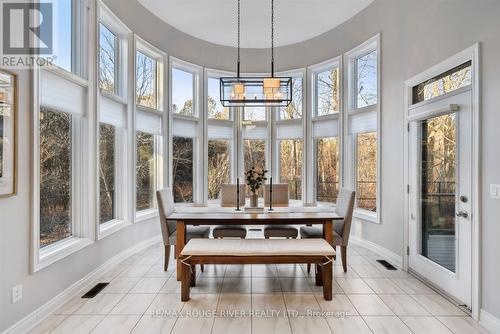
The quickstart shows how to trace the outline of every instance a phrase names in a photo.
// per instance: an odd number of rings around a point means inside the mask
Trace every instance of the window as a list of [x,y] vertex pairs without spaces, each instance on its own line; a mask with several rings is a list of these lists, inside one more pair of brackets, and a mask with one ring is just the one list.
[[245,107],[244,110],[244,115],[243,117],[245,121],[266,121],[266,108],[264,107]]
[[338,67],[334,67],[316,74],[316,88],[315,92],[316,106],[316,116],[321,116],[338,113],[340,110],[340,71]]
[[173,137],[173,149],[172,154],[173,166],[173,182],[174,202],[186,202],[190,203],[194,201],[194,191],[193,187],[194,177],[194,160],[193,162],[194,153],[193,138],[179,137]]
[[412,88],[413,104],[424,101],[446,94],[463,87],[471,85],[472,81],[472,62],[469,61],[454,68],[420,84]]
[[194,116],[194,76],[192,73],[178,69],[179,68],[172,68],[172,112],[176,114]]
[[221,185],[229,183],[230,179],[230,140],[208,140],[208,200],[219,199],[220,193]]
[[40,153],[39,159],[40,167],[40,209],[40,247],[44,247],[66,238],[72,236],[73,210],[72,196],[73,186],[72,177],[73,163],[72,114],[47,109],[42,107],[40,113],[39,133]]
[[208,113],[208,117],[212,119],[223,120],[230,120],[230,109],[221,105],[220,100],[220,86],[219,79],[215,78],[210,78],[209,76],[208,81],[208,99],[207,103]]
[[[243,143],[244,143],[244,172],[248,171],[254,166],[256,170],[261,171],[266,168],[265,160],[266,161],[266,140],[249,139],[245,139]],[[262,196],[262,192],[260,190],[258,195]],[[249,191],[249,189],[246,190]]]
[[156,206],[155,193],[158,182],[157,180],[158,176],[156,154],[156,150],[155,135],[144,132],[136,131],[136,138],[137,156],[136,165],[136,211],[140,211],[154,208]]
[[102,123],[100,124],[99,141],[99,187],[100,185],[99,195],[100,203],[99,201],[100,218],[99,223],[102,224],[116,218],[116,186],[115,188],[116,180],[116,130],[114,126]]
[[104,24],[100,23],[99,28],[100,34],[99,41],[100,51],[99,80],[100,90],[110,93],[117,93],[117,87],[116,83],[117,77],[117,51],[118,39]]
[[55,43],[53,52],[56,57],[54,63],[58,66],[69,72],[74,72],[75,66],[73,59],[76,54],[74,48],[75,42],[74,37],[76,33],[76,24],[75,20],[76,16],[73,14],[75,11],[75,4],[73,0],[59,0],[53,2],[54,6],[54,16],[57,18],[54,20],[55,26],[53,27]]
[[280,183],[289,183],[289,193],[290,199],[297,200],[301,200],[302,182],[302,156],[303,152],[302,147],[302,140],[294,139],[287,140],[283,140],[279,141],[280,162],[279,166],[280,170]]
[[285,120],[299,119],[302,118],[302,77],[293,77],[292,80],[292,102],[286,107],[280,108],[280,119]]
[[157,93],[157,64],[156,60],[146,55],[140,51],[136,51],[136,100],[137,105],[155,109],[158,109]]
[[375,132],[359,134],[356,137],[356,184],[357,206],[359,208],[374,212],[377,210],[377,139],[377,133]]
[[377,50],[373,50],[368,53],[355,59],[355,108],[361,108],[377,104],[378,95],[377,88]]
[[340,165],[339,160],[339,144],[338,137],[331,137],[329,138],[319,138],[315,140],[316,154],[316,200],[319,202],[331,202],[335,203],[338,198]]

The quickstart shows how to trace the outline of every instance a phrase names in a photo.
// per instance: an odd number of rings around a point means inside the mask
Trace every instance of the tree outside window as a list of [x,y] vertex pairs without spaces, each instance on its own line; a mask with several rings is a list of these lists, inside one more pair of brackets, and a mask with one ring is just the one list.
[[356,59],[355,62],[355,77],[356,85],[355,108],[361,108],[377,104],[378,93],[377,90],[377,50],[374,50],[369,53]]
[[155,137],[153,134],[137,131],[136,136],[137,153],[136,168],[136,211],[150,209],[155,207],[155,195],[157,180],[156,160],[155,149]]
[[173,137],[173,169],[173,184],[174,202],[193,202],[193,183],[194,177],[193,165],[194,150],[192,138],[179,137]]
[[302,78],[298,77],[292,79],[292,102],[286,107],[280,108],[280,119],[284,120],[301,119],[302,117]]
[[116,68],[117,64],[116,60],[117,38],[102,22],[99,26],[100,34],[99,42],[100,50],[99,55],[100,59],[99,70],[99,78],[100,90],[111,93],[116,93]]
[[320,138],[316,139],[316,198],[318,202],[330,202],[335,203],[338,197],[339,185],[339,167],[340,163],[339,160],[339,152],[338,137],[332,137],[328,138]]
[[340,81],[339,74],[340,72],[338,67],[331,68],[332,69],[318,73],[316,76],[316,101],[317,105],[316,116],[322,116],[337,113],[340,111],[340,86],[339,88]]
[[157,102],[156,67],[157,65],[155,60],[141,52],[137,50],[136,59],[136,104],[150,108],[157,109]]
[[219,199],[222,184],[225,184],[229,183],[230,173],[230,142],[227,140],[208,140],[208,200]]
[[356,137],[356,187],[357,207],[363,209],[374,212],[377,210],[377,132],[371,132],[369,133],[358,134]]
[[116,167],[116,130],[114,126],[102,123],[100,124],[99,143],[99,179],[100,191],[99,195],[100,203],[100,224],[107,222],[116,218],[115,214],[116,210],[116,194],[115,189]]

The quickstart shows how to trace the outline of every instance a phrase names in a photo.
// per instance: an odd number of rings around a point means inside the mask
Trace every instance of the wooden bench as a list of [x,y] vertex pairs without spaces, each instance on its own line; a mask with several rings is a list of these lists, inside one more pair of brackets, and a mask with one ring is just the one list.
[[323,285],[323,293],[325,300],[332,300],[333,259],[335,258],[335,249],[323,239],[299,239],[295,240],[277,239],[191,239],[185,246],[180,254],[179,259],[182,264],[181,269],[181,301],[188,301],[190,297],[190,287],[195,286],[196,280],[195,265],[200,264],[297,264],[301,263],[308,264],[316,264],[316,285]]

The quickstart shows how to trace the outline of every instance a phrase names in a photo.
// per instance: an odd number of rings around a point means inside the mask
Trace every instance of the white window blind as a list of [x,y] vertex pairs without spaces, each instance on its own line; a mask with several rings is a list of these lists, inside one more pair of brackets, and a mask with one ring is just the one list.
[[139,131],[148,133],[156,135],[162,135],[162,129],[161,125],[162,123],[161,116],[159,115],[148,112],[137,110],[136,115],[136,130]]
[[314,138],[318,138],[337,137],[339,133],[339,122],[338,118],[330,118],[332,119],[321,120],[317,120],[313,121],[313,136]]
[[46,70],[41,70],[40,103],[42,106],[56,110],[67,112],[79,115],[85,115],[85,111],[87,106],[86,104],[87,88],[65,79],[53,73]]
[[285,139],[299,139],[303,138],[302,123],[300,122],[282,122],[284,123],[279,123],[277,126],[277,138],[278,140]]
[[105,96],[101,95],[100,102],[100,121],[104,123],[112,125],[118,127],[125,127],[125,110],[126,106]]
[[178,118],[174,118],[173,121],[172,131],[172,135],[175,137],[195,138],[197,137],[197,133],[198,123],[197,121]]
[[267,139],[268,135],[268,130],[266,125],[257,124],[254,124],[250,125],[245,125],[243,128],[242,137],[245,139]]
[[208,126],[208,138],[211,139],[227,139],[229,140],[233,138],[233,127],[232,123],[212,121],[209,121]]
[[377,131],[377,114],[375,110],[371,111],[359,113],[356,113],[348,116],[349,120],[349,133],[352,134],[363,133]]

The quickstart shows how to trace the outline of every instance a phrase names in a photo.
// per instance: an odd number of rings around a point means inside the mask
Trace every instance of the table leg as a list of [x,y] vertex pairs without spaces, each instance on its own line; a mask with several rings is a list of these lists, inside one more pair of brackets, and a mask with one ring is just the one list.
[[182,221],[177,221],[176,225],[177,225],[176,231],[177,235],[176,246],[177,268],[177,281],[181,280],[182,263],[180,261],[180,254],[182,251],[185,245],[186,241],[186,226],[184,222]]
[[328,220],[323,223],[323,238],[331,245],[333,245],[333,222],[332,220]]

